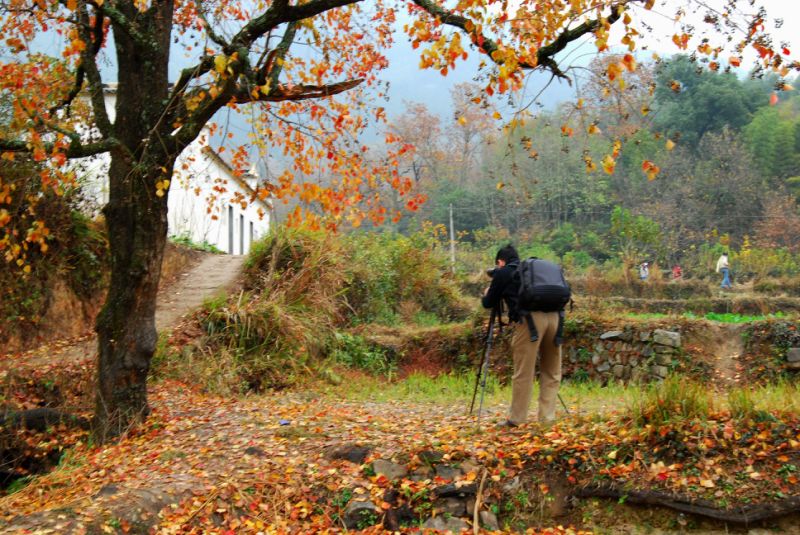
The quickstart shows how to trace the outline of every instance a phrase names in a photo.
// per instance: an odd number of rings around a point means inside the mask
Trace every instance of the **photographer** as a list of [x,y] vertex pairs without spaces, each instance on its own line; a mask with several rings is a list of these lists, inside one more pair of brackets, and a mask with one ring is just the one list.
[[517,305],[520,282],[515,275],[520,262],[518,254],[514,247],[509,244],[498,251],[495,262],[497,267],[490,273],[492,280],[482,299],[483,306],[488,309],[496,308],[504,299],[509,311],[509,321],[513,323],[512,346],[514,369],[512,384],[512,398],[507,420],[501,426],[515,427],[526,422],[532,393],[537,356],[540,349],[542,353],[540,376],[540,387],[538,411],[538,420],[543,423],[555,420],[555,410],[561,376],[561,347],[555,343],[559,324],[559,312],[530,312],[530,319],[539,338],[532,342],[532,331],[527,322],[528,318],[520,316]]

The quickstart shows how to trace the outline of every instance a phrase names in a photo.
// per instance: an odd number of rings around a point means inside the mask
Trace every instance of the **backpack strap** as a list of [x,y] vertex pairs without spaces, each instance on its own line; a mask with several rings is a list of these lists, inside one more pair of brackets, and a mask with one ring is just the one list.
[[531,312],[525,311],[523,315],[529,331],[530,337],[530,342],[536,342],[539,338],[537,329],[533,320]]
[[565,312],[562,308],[562,310],[558,312],[559,317],[557,329],[555,336],[555,340],[554,342],[556,346],[562,345],[564,341],[563,334],[564,323],[565,317]]

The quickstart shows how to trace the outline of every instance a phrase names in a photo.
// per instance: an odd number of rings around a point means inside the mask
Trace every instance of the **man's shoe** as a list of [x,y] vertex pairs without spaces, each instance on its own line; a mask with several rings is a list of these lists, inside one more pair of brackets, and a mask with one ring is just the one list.
[[519,425],[507,419],[503,422],[497,424],[498,429],[499,428],[515,428],[519,426]]

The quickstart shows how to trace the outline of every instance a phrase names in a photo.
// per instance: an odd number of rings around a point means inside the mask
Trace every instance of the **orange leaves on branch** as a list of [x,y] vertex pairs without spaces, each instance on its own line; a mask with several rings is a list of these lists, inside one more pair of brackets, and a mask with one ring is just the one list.
[[628,72],[633,72],[636,68],[636,63],[635,59],[632,54],[625,54],[622,59],[621,63]]
[[686,33],[682,33],[681,35],[676,34],[672,36],[672,41],[678,48],[682,50],[687,50],[688,46],[690,35]]

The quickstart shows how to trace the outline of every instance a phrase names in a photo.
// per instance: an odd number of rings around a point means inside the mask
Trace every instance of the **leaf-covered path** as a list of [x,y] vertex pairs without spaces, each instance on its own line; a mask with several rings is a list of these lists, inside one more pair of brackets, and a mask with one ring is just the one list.
[[[793,418],[742,425],[720,416],[704,422],[686,421],[636,427],[626,417],[567,419],[548,429],[530,425],[514,430],[498,429],[490,424],[502,417],[502,407],[491,407],[479,432],[462,405],[360,403],[337,400],[311,392],[280,393],[234,400],[202,395],[176,383],[160,383],[152,391],[154,413],[145,427],[116,445],[96,450],[81,445],[59,469],[0,501],[0,532],[13,533],[147,532],[151,527],[158,533],[306,533],[344,530],[340,519],[348,499],[359,495],[384,511],[393,508],[387,497],[391,490],[422,519],[430,513],[436,489],[451,482],[429,472],[420,478],[410,477],[423,466],[421,452],[434,450],[443,456],[441,462],[461,466],[455,485],[474,485],[487,473],[485,496],[496,504],[502,504],[504,489],[515,480],[533,500],[537,494],[544,503],[557,484],[568,494],[600,482],[604,486],[594,492],[621,492],[667,503],[663,496],[733,517],[762,512],[762,501],[795,512],[800,491],[796,471],[800,461],[800,423]],[[375,459],[393,460],[408,469],[409,476],[391,480],[369,469]],[[364,463],[333,458],[331,451],[354,443],[370,448]]]

